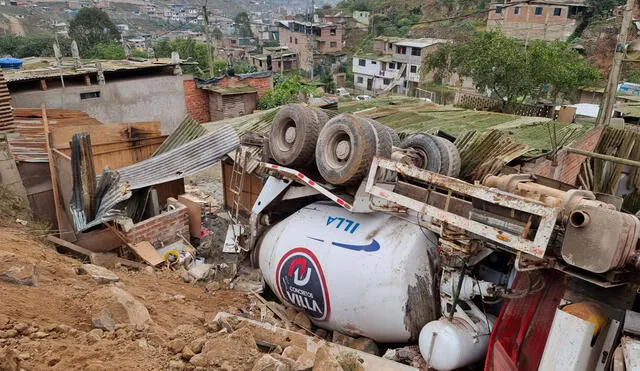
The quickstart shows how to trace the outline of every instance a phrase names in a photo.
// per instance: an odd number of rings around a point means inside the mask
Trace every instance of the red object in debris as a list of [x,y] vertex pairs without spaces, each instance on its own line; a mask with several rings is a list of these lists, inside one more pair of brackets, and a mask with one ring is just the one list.
[[[485,362],[485,371],[537,371],[556,311],[565,290],[565,281],[563,275],[558,272],[550,270],[539,270],[545,282],[544,288],[536,293],[528,295],[522,298],[506,300],[492,332]],[[531,282],[525,273],[518,273],[511,289],[526,290]],[[537,273],[529,272],[532,276]]]
[[202,228],[200,232],[200,238],[202,238],[212,234],[213,233],[209,230],[204,228]]

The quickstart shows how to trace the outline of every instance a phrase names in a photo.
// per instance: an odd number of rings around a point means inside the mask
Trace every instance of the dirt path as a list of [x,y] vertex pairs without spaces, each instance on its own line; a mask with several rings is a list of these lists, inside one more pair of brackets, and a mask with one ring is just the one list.
[[10,32],[13,34],[20,36],[25,36],[26,34],[22,25],[19,19],[13,16],[2,14],[3,16],[9,20],[10,26]]

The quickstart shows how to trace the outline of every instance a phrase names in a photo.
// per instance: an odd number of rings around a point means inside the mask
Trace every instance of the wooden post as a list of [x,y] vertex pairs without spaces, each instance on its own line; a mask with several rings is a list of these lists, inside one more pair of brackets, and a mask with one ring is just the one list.
[[623,48],[626,47],[630,27],[632,22],[633,10],[636,0],[627,0],[623,16],[622,25],[618,38],[612,66],[609,76],[607,85],[597,120],[598,125],[609,125],[616,100],[618,85],[622,68],[625,52]]
[[48,121],[45,104],[41,104],[42,120],[44,128],[46,149],[48,158],[54,204],[57,222],[57,228],[60,232],[61,236],[63,232],[64,220],[62,209],[62,206],[60,202],[60,197],[58,193],[58,187],[57,174],[54,157],[51,148],[51,134]]
[[572,153],[583,155],[589,157],[595,158],[603,160],[630,166],[640,167],[640,162],[623,158],[616,157],[597,153],[582,150],[574,148],[566,148],[567,152]]

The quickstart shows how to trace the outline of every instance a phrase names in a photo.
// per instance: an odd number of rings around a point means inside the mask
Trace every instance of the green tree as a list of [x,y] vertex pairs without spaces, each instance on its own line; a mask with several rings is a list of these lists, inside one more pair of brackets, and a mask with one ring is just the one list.
[[319,79],[320,81],[324,86],[324,88],[325,92],[333,94],[334,92],[335,94],[336,85],[332,75],[328,69],[324,68],[320,71]]
[[250,63],[246,61],[241,61],[237,62],[234,62],[233,66],[234,68],[234,73],[237,74],[243,74],[248,73],[257,72],[257,70],[256,66],[255,66]]
[[98,59],[116,60],[120,60],[126,57],[125,51],[122,45],[116,42],[109,43],[99,43],[93,47],[91,52],[88,56]]
[[223,38],[223,36],[222,32],[219,27],[215,27],[217,28],[214,28],[211,35],[212,35],[213,39],[218,40],[219,40]]
[[240,37],[254,37],[250,26],[250,20],[248,14],[245,12],[241,12],[236,15],[234,19],[236,31]]
[[82,8],[71,21],[69,27],[69,36],[77,42],[81,56],[87,56],[91,54],[94,47],[101,43],[106,44],[119,41],[120,35],[115,25],[105,12],[97,8]]
[[444,78],[455,72],[472,79],[477,90],[490,92],[504,101],[503,110],[507,110],[510,103],[526,100],[528,98],[537,99],[549,94],[554,101],[560,98],[572,99],[577,88],[595,82],[599,76],[597,71],[586,59],[570,48],[569,44],[562,42],[549,43],[542,41],[533,41],[526,48],[521,42],[496,32],[483,32],[467,40],[451,45],[444,45],[426,58],[423,73],[431,71]]
[[135,49],[131,51],[131,57],[138,58],[147,58],[149,57],[148,53],[144,50],[139,48],[135,48]]
[[[7,35],[0,38],[0,57],[7,56],[11,56],[19,58],[32,57],[50,57],[54,56],[53,45],[55,41],[54,37],[42,36],[25,36]],[[60,39],[59,44],[62,54],[67,56],[71,55],[70,46],[72,40],[66,39]]]
[[267,90],[263,97],[258,102],[258,109],[267,109],[276,107],[290,103],[295,103],[299,101],[299,94],[301,93],[311,95],[316,87],[305,84],[299,75],[293,75],[287,76],[281,79],[282,75],[277,74],[274,88]]

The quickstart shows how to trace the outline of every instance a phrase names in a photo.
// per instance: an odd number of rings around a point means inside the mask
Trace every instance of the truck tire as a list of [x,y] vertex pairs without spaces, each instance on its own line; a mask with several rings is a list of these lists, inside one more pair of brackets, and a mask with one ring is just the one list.
[[290,104],[281,108],[274,118],[270,133],[270,148],[271,154],[277,163],[286,166],[303,166],[312,162],[318,135],[322,125],[321,120],[316,112],[311,108],[306,106],[295,104]]
[[416,133],[418,134],[413,134],[405,138],[400,144],[400,148],[406,149],[409,148],[413,149],[418,152],[420,158],[418,160],[415,165],[426,170],[437,173],[441,172],[442,163],[439,148],[434,139],[430,135],[422,133]]
[[376,154],[377,146],[376,130],[371,123],[349,114],[342,114],[331,119],[320,132],[315,152],[317,168],[324,180],[331,184],[338,185],[350,185],[357,184],[365,177]]
[[388,133],[384,136],[389,136],[391,139],[392,147],[394,146],[398,147],[400,143],[400,139],[397,133],[391,128],[373,119],[369,119],[367,118],[368,121],[373,124],[376,129],[378,133],[384,132]]
[[442,174],[452,177],[458,177],[461,169],[461,160],[460,155],[455,144],[446,139],[437,136],[433,136],[433,140],[434,139],[439,149],[441,157],[442,167]]
[[314,107],[310,108],[315,112],[317,117],[320,124],[320,130],[330,119],[330,118],[326,111],[320,108]]

